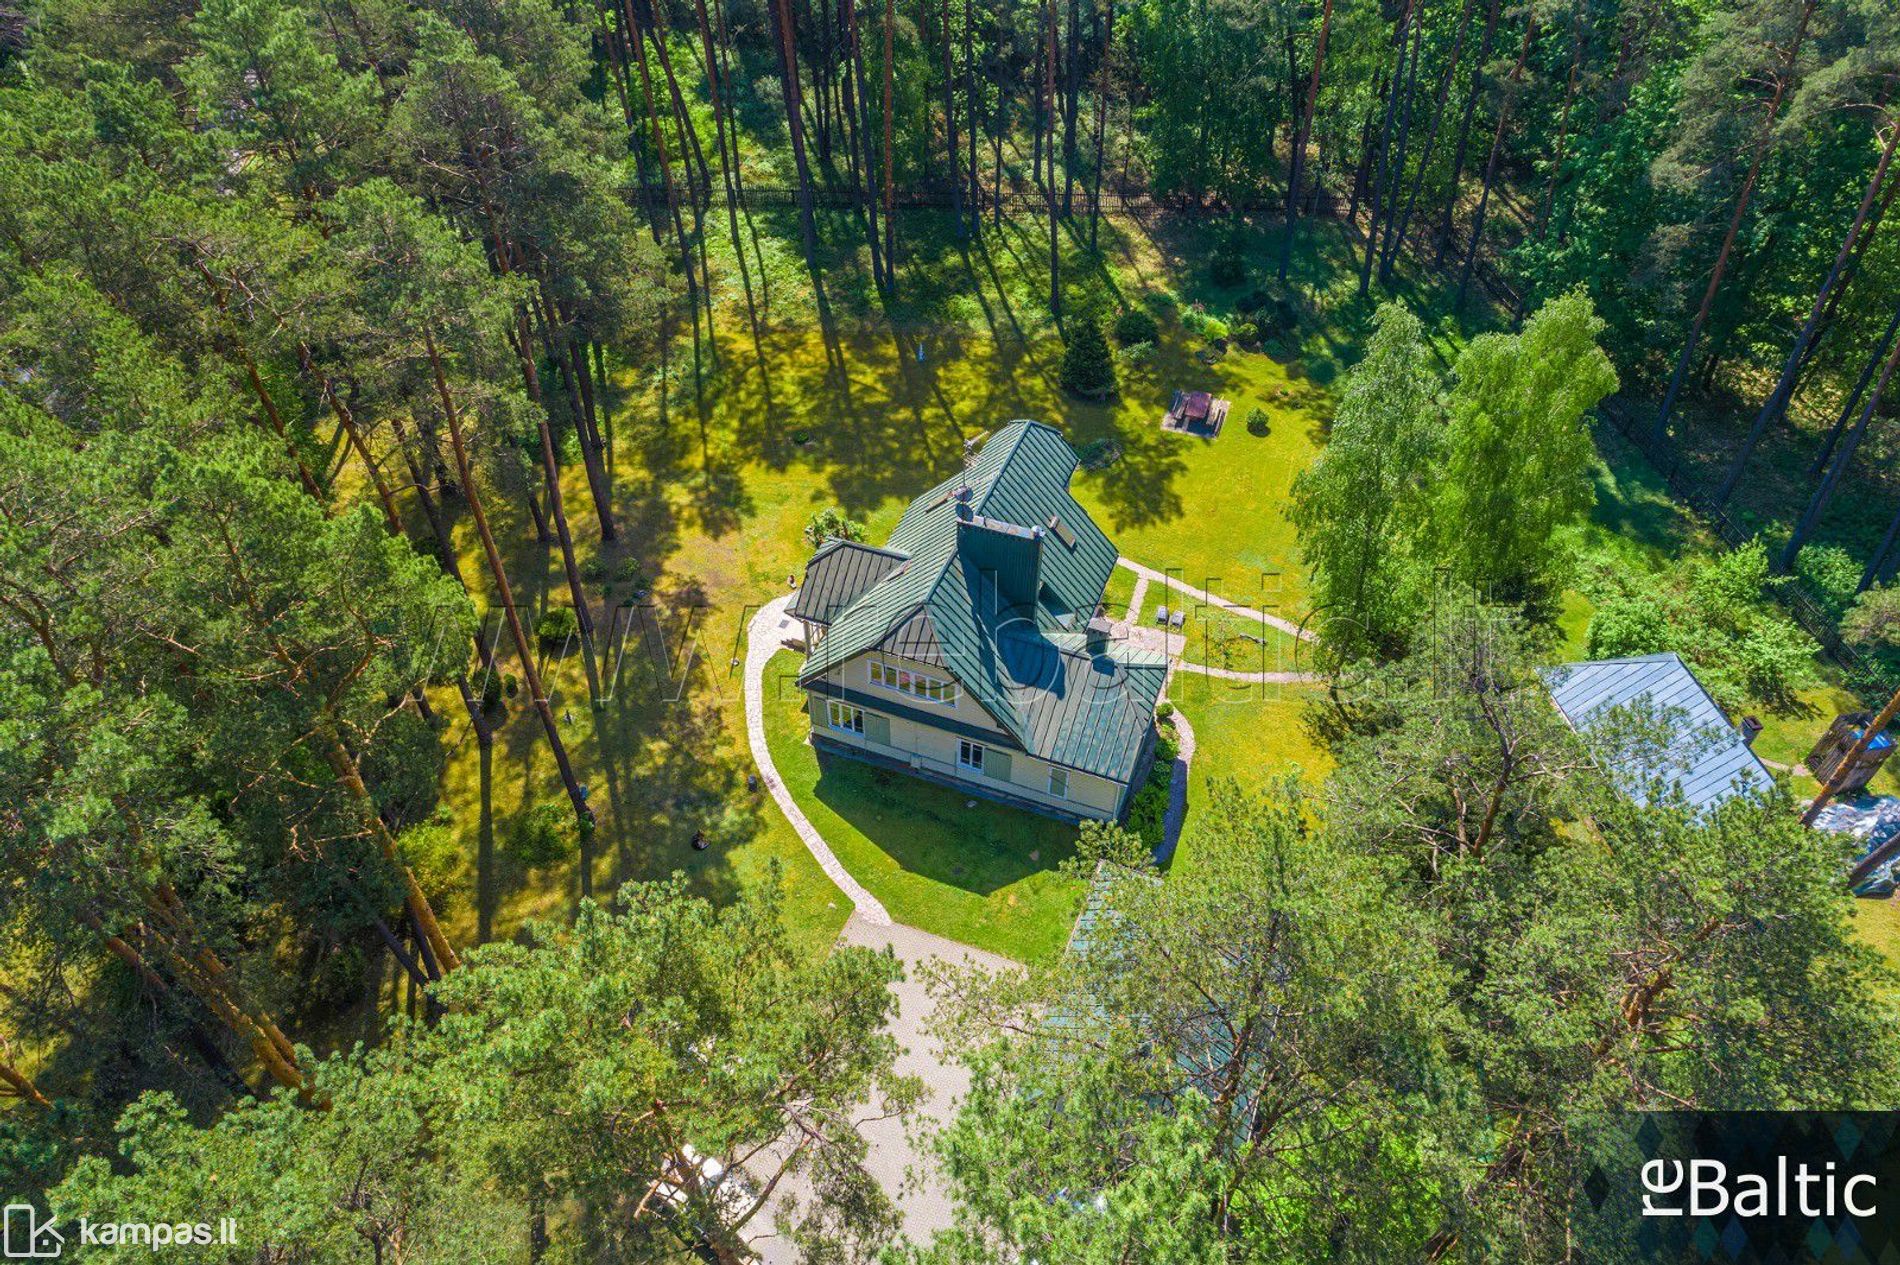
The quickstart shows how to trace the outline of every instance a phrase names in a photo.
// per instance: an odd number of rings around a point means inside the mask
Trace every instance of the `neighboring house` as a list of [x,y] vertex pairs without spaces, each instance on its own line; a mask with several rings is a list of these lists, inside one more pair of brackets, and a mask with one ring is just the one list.
[[[1638,657],[1574,663],[1543,670],[1544,679],[1558,710],[1591,747],[1622,792],[1638,803],[1647,803],[1652,785],[1676,786],[1692,809],[1706,811],[1739,794],[1766,792],[1773,784],[1772,776],[1687,665],[1673,652]],[[1612,715],[1631,717],[1645,712],[1662,742],[1660,750],[1652,742],[1639,751],[1618,743],[1623,737],[1606,724]]]
[[1059,432],[1039,422],[1017,421],[995,433],[966,469],[912,502],[884,548],[833,539],[815,553],[788,613],[804,623],[808,655],[797,681],[808,694],[814,746],[1070,820],[1120,817],[1152,758],[1155,706],[1167,672],[1166,658],[1117,641],[1097,609],[1118,552],[1067,491],[1079,461]]

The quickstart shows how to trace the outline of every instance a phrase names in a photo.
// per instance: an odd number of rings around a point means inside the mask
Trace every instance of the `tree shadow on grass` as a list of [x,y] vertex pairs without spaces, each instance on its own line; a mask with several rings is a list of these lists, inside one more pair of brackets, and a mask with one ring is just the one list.
[[820,775],[813,792],[817,799],[909,874],[985,897],[1039,872],[1052,870],[1073,851],[1074,827],[858,760],[821,751],[816,752]]

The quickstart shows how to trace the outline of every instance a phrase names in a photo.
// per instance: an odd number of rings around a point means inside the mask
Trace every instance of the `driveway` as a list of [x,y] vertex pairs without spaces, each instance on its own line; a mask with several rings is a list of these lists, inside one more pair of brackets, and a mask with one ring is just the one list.
[[[946,1184],[934,1159],[913,1145],[913,1136],[925,1136],[948,1121],[970,1081],[967,1072],[924,1031],[935,1008],[922,980],[921,966],[930,962],[966,963],[991,971],[1020,970],[1019,963],[903,924],[874,924],[855,913],[843,928],[838,943],[892,951],[904,965],[905,978],[893,988],[898,1007],[889,1029],[902,1048],[894,1068],[898,1074],[917,1076],[927,1092],[910,1120],[875,1120],[860,1129],[869,1145],[866,1167],[901,1209],[903,1233],[920,1243],[952,1223]],[[753,1241],[766,1265],[798,1265],[798,1253],[786,1239],[775,1236]],[[791,1192],[802,1198],[806,1192],[800,1187]]]

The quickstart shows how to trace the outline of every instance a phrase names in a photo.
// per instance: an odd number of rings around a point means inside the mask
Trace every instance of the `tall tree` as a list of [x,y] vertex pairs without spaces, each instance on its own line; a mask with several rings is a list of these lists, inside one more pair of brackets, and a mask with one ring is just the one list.
[[[1709,58],[1715,65],[1702,68],[1711,78],[1736,71],[1728,62],[1738,57],[1745,68],[1751,60],[1750,52],[1766,53],[1771,61],[1765,72],[1771,86],[1750,153],[1748,169],[1734,198],[1726,229],[1701,300],[1685,336],[1672,376],[1652,427],[1654,436],[1664,436],[1698,343],[1722,283],[1733,248],[1776,133],[1776,122],[1783,104],[1796,82],[1802,45],[1817,6],[1817,0],[1801,0],[1796,6],[1773,5],[1748,7],[1736,16],[1741,28],[1737,39],[1717,43]],[[1783,28],[1790,16],[1793,23],[1791,32]]]
[[1365,357],[1346,375],[1325,450],[1294,482],[1292,515],[1300,533],[1302,558],[1314,573],[1316,628],[1327,657],[1337,664],[1401,650],[1427,591],[1429,566],[1418,531],[1429,520],[1427,498],[1440,427],[1438,374],[1422,323],[1400,304],[1386,303],[1377,310]]

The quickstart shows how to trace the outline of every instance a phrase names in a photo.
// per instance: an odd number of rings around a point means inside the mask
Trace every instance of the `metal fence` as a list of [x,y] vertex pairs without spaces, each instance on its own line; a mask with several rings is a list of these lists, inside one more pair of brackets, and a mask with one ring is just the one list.
[[[1746,543],[1753,535],[1733,519],[1698,472],[1684,461],[1676,444],[1635,419],[1619,402],[1606,401],[1597,412],[1658,471],[1673,495],[1731,549]],[[1889,695],[1897,688],[1889,673],[1843,639],[1837,618],[1794,576],[1773,585],[1771,595],[1857,688]],[[1233,204],[1182,197],[1158,198],[1145,192],[1105,185],[1099,192],[1099,210],[1106,215],[1180,214],[1218,216],[1283,212],[1284,198],[1268,197]],[[1473,260],[1472,276],[1479,290],[1506,312],[1520,316],[1523,301],[1490,254],[1482,254]],[[892,205],[905,210],[953,208],[956,197],[948,183],[922,182],[893,190]],[[1363,233],[1356,221],[1346,219],[1344,191],[1323,186],[1313,193],[1301,215],[1336,220],[1363,250]],[[812,205],[821,210],[852,210],[869,204],[870,194],[813,183]],[[747,206],[793,208],[799,203],[796,187],[748,184],[741,199]],[[1047,206],[1047,195],[1038,189],[1009,187],[1000,191],[1001,204],[1006,210],[1041,211]],[[630,185],[624,191],[629,201],[653,208],[667,205],[663,187]],[[1077,213],[1087,213],[1092,193],[1079,181],[1074,191]],[[994,211],[998,192],[987,187],[981,191],[979,212]],[[1463,263],[1454,250],[1441,271],[1450,278]],[[1461,216],[1458,228],[1469,232]]]

